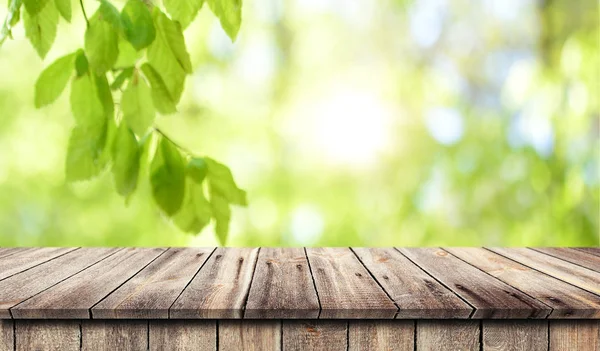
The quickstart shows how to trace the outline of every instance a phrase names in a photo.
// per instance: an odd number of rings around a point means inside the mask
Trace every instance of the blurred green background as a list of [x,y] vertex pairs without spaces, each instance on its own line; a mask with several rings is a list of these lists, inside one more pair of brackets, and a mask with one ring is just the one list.
[[[220,159],[231,167],[240,186],[248,191],[249,208],[235,208],[228,246],[275,246],[564,245],[599,246],[600,189],[600,38],[598,1],[589,0],[245,0],[241,33],[233,45],[206,6],[185,33],[196,74],[188,80],[178,114],[161,118],[158,123],[175,141],[198,153]],[[61,23],[57,40],[45,63],[39,59],[19,28],[0,51],[0,245],[137,245],[217,245],[211,226],[195,237],[182,233],[157,211],[145,179],[127,207],[115,191],[109,171],[94,181],[66,184],[64,169],[67,139],[73,123],[65,93],[56,104],[38,111],[33,108],[33,85],[44,65],[82,45],[84,21],[75,4],[73,24]]]

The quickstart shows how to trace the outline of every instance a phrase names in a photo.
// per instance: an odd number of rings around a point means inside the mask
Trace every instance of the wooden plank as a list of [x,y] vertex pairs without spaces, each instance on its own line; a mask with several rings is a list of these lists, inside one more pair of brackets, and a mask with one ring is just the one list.
[[393,319],[398,309],[349,248],[307,248],[306,250],[321,306],[320,318],[327,319],[349,319],[362,318]]
[[405,319],[436,318],[469,318],[473,309],[455,294],[438,282],[393,248],[353,248],[360,260],[382,286],[400,309],[396,317]]
[[149,346],[150,350],[163,351],[167,350],[188,351],[213,351],[217,349],[217,330],[216,321],[190,320],[168,320],[164,321],[156,320],[150,320],[149,325]]
[[401,252],[410,259],[460,296],[476,309],[472,318],[544,318],[552,311],[549,307],[517,290],[509,285],[494,278],[443,250],[435,248],[401,248]]
[[415,322],[407,320],[380,320],[376,321],[364,320],[359,320],[355,321],[349,321],[348,350],[353,351],[395,351],[414,350],[414,344]]
[[68,279],[21,303],[10,309],[14,318],[77,318],[86,319],[90,318],[90,309],[98,302],[143,268],[164,251],[164,249],[154,248],[127,248],[116,253],[83,271],[74,275]]
[[523,264],[537,270],[600,295],[600,273],[582,267],[563,260],[540,253],[530,249],[522,248],[489,248],[493,251]]
[[148,349],[148,321],[124,320],[84,320],[81,325],[82,341],[82,346],[81,350],[86,351],[104,350],[135,351]]
[[482,326],[483,338],[482,336],[483,346],[483,350],[496,351],[510,350],[519,351],[548,351],[548,321],[522,321],[512,321],[484,320]]
[[157,319],[169,317],[169,308],[205,262],[215,248],[171,248],[99,303],[92,308],[92,316],[96,319]]
[[600,273],[600,257],[590,253],[569,248],[532,248],[533,250],[544,253],[551,256],[576,264],[595,271]]
[[572,350],[585,351],[600,351],[600,321],[596,320],[559,321],[550,321],[550,330],[549,351],[568,351]]
[[0,350],[4,351],[7,350],[14,350],[14,321],[10,320],[0,320]]
[[284,320],[282,333],[283,343],[283,348],[285,351],[306,350],[314,350],[343,351],[347,350],[347,342],[348,322],[331,320],[327,321],[321,320],[307,320],[303,321],[291,320]]
[[88,249],[77,249],[66,254],[0,281],[0,318],[11,318],[9,309],[46,289],[79,272],[118,251],[118,248],[90,248]]
[[218,248],[186,288],[170,309],[170,318],[206,318],[210,319],[227,318],[243,318],[243,308],[247,298],[259,249],[255,248]]
[[6,247],[4,248],[0,248],[0,258],[3,258],[12,255],[29,251],[35,250],[37,248],[27,247],[12,247],[8,248]]
[[304,249],[300,248],[261,248],[251,286],[245,311],[244,318],[266,319],[275,318],[288,319],[317,318],[319,314],[319,304]]
[[594,294],[537,271],[497,254],[482,248],[444,248],[449,252],[472,265],[548,305],[553,308],[549,318],[600,318],[600,296]]
[[21,351],[38,350],[75,351],[80,351],[80,322],[76,320],[70,320],[54,321],[50,322],[41,320],[15,321],[16,343],[16,350]]
[[572,248],[580,251],[585,252],[596,256],[600,256],[600,247],[587,247],[585,248]]
[[1,280],[40,264],[67,253],[76,249],[77,248],[67,248],[45,247],[43,248],[34,248],[30,250],[23,250],[15,254],[0,258],[0,280]]
[[281,350],[281,322],[273,320],[242,320],[221,320],[218,324],[218,350],[255,351],[262,351]]
[[453,351],[457,350],[470,351],[480,351],[480,340],[479,342],[480,333],[479,322],[475,321],[443,320],[418,320],[416,328],[416,334],[417,350],[444,351]]

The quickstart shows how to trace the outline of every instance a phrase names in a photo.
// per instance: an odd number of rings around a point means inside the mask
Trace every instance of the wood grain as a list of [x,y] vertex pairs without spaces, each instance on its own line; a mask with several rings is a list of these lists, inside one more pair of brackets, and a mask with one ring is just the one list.
[[10,309],[13,317],[26,319],[31,318],[77,318],[86,319],[90,318],[90,310],[93,306],[143,268],[164,251],[164,249],[152,248],[126,248],[63,281]]
[[4,351],[9,350],[14,350],[14,321],[10,320],[0,320],[0,350]]
[[548,321],[501,321],[495,320],[491,321],[485,320],[482,325],[483,337],[483,349],[487,351],[501,351],[505,350],[522,351],[548,351]]
[[38,248],[26,247],[13,247],[9,248],[0,248],[0,258],[3,258],[14,254],[21,253],[28,251],[36,250]]
[[283,349],[286,351],[314,350],[343,351],[347,350],[347,323],[342,321],[307,320],[303,321],[284,320],[282,333],[283,341]]
[[94,307],[92,309],[92,316],[96,319],[165,319],[169,317],[169,308],[205,262],[215,248],[171,248],[151,263]]
[[349,248],[307,248],[306,250],[321,306],[320,318],[327,319],[347,319],[364,318],[393,319],[398,309]]
[[548,318],[600,318],[600,296],[596,295],[537,271],[497,254],[482,248],[446,248],[447,251],[474,266],[504,282],[537,299],[554,309]]
[[348,350],[353,351],[395,351],[414,350],[414,342],[415,322],[408,320],[379,320],[377,321],[365,320],[359,321],[349,321]]
[[38,321],[15,321],[16,343],[16,351],[44,350],[67,351],[80,351],[80,322],[76,320],[52,321],[51,323],[42,320]]
[[573,249],[591,254],[596,256],[600,256],[600,247],[587,247],[585,248],[573,248]]
[[270,319],[275,318],[290,319],[317,318],[319,314],[319,304],[304,249],[300,248],[262,248],[259,255],[246,306],[244,318]]
[[91,248],[86,250],[78,249],[0,281],[0,318],[12,318],[8,309],[18,304],[48,288],[77,273],[120,250],[116,248]]
[[600,273],[591,270],[554,257],[546,255],[530,249],[522,248],[490,248],[490,250],[542,272],[600,295]]
[[149,323],[149,338],[150,350],[155,351],[177,350],[178,351],[212,351],[216,350],[217,344],[217,332],[216,321],[188,320],[165,320],[161,321],[152,319]]
[[533,250],[544,253],[551,256],[576,264],[595,271],[600,273],[600,257],[596,255],[590,253],[569,248],[532,248]]
[[115,350],[124,351],[136,351],[148,349],[148,321],[116,320],[84,320],[81,325],[82,329],[82,351],[93,351],[100,350],[111,351]]
[[417,334],[416,338],[417,346],[416,350],[441,351],[453,351],[457,350],[470,351],[476,351],[480,350],[480,344],[479,337],[480,335],[479,322],[475,321],[428,320],[421,320],[417,322]]
[[396,317],[405,319],[418,318],[468,318],[473,309],[455,294],[434,279],[393,248],[354,248],[353,250],[362,262],[393,300],[400,309]]
[[4,279],[13,275],[67,253],[76,249],[77,248],[66,248],[46,247],[44,248],[35,248],[19,251],[18,253],[7,256],[0,259],[0,280]]
[[549,351],[568,351],[572,350],[585,351],[600,351],[600,321],[596,320],[580,320],[576,321],[550,321],[550,330]]
[[407,249],[398,249],[410,259],[460,296],[476,308],[472,318],[544,318],[552,311],[548,306],[528,296],[507,284],[494,278],[443,250],[434,248],[415,248]]
[[255,351],[268,351],[281,350],[281,322],[272,320],[245,320],[241,321],[237,320],[223,320],[218,322],[218,350]]
[[170,310],[170,318],[243,318],[243,308],[247,298],[259,250],[258,248],[218,248],[172,306]]

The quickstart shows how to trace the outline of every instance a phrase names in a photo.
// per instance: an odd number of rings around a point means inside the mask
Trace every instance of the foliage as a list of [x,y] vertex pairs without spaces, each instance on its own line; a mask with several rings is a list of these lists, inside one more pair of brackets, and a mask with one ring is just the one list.
[[[232,205],[246,206],[245,192],[237,187],[228,167],[208,157],[199,157],[185,150],[162,132],[154,123],[157,113],[165,115],[175,113],[185,85],[186,78],[193,70],[182,30],[191,23],[202,6],[204,0],[163,0],[163,8],[148,1],[128,0],[120,10],[108,0],[100,0],[96,11],[88,18],[82,1],[81,9],[87,25],[84,35],[84,47],[57,59],[42,71],[35,85],[34,107],[39,108],[54,103],[70,82],[70,105],[76,124],[71,133],[67,151],[65,171],[67,181],[81,181],[94,178],[110,167],[112,172],[116,191],[128,200],[138,187],[140,177],[149,176],[154,199],[164,214],[174,219],[174,223],[187,232],[198,233],[214,218],[217,235],[222,244],[226,243]],[[9,0],[7,17],[0,33],[0,44],[12,34],[12,30],[21,18],[26,35],[40,57],[45,58],[55,41],[60,18],[68,22],[72,19],[71,0]],[[209,0],[210,6],[231,39],[235,41],[241,22],[241,0]],[[146,175],[143,164],[150,162],[150,167]]]

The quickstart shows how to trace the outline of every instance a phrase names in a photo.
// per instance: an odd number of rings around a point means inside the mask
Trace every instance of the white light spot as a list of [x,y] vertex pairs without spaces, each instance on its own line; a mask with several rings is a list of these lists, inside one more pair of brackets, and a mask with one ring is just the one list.
[[429,132],[433,138],[437,140],[440,144],[447,145],[452,145],[459,141],[462,137],[464,131],[463,118],[459,112],[453,109],[445,108],[433,108],[428,111],[426,115],[426,125]]
[[317,242],[322,235],[325,223],[321,214],[313,205],[301,205],[292,212],[292,217],[290,225],[290,230],[295,243],[302,245],[311,245]]

